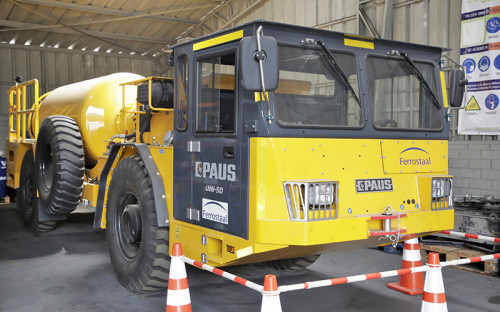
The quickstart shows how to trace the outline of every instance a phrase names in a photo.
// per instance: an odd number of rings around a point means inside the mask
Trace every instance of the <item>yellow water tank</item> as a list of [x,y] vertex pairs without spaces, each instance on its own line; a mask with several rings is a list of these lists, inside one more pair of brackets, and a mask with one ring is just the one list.
[[[132,133],[134,126],[131,114],[124,113],[122,109],[122,88],[119,84],[145,78],[142,76],[131,73],[117,73],[109,75],[59,87],[49,93],[41,103],[39,116],[40,124],[45,117],[53,115],[62,115],[70,117],[77,123],[82,137],[84,148],[86,167],[93,167],[97,162],[98,158],[106,152],[106,141],[116,134]],[[134,110],[137,94],[137,86],[126,86],[125,98],[126,110]]]

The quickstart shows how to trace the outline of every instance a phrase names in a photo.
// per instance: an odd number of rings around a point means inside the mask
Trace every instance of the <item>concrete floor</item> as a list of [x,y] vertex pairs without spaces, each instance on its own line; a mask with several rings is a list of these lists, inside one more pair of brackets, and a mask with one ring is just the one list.
[[[13,204],[0,205],[0,311],[100,311],[165,311],[166,291],[150,295],[135,295],[121,287],[114,275],[107,252],[104,232],[96,233],[92,231],[92,214],[72,214],[66,222],[61,222],[57,229],[38,238],[25,230]],[[280,295],[283,311],[420,311],[421,296],[412,297],[393,291],[386,287],[386,283],[398,280],[398,278],[388,278],[330,287],[284,293]],[[328,278],[396,269],[401,265],[401,257],[371,249],[325,254],[309,269],[301,272],[279,272],[253,265],[229,268],[228,271],[261,284],[265,274],[277,274],[279,284],[289,284]],[[255,312],[260,311],[261,295],[244,287],[207,272],[188,266],[188,277],[192,302],[194,311],[222,311]],[[443,269],[448,311],[500,311],[500,278],[483,276],[448,267]]]

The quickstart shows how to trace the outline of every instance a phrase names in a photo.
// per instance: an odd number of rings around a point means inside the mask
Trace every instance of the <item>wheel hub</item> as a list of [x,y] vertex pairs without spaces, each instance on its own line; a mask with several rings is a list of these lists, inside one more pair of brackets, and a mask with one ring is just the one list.
[[141,241],[142,229],[141,214],[141,210],[139,204],[130,204],[125,207],[122,214],[121,218],[122,222],[122,234],[124,238],[127,243],[137,243]]

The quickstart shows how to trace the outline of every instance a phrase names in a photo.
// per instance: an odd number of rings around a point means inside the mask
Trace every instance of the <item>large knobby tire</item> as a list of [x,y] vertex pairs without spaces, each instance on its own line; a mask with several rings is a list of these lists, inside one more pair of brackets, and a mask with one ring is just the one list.
[[40,129],[37,140],[35,158],[36,174],[35,179],[39,194],[39,199],[48,213],[55,215],[62,215],[67,214],[75,210],[80,200],[83,188],[84,174],[84,154],[82,141],[78,126],[74,120],[65,116],[49,116],[43,120]]
[[299,271],[304,269],[308,267],[314,263],[321,255],[311,255],[313,256],[299,257],[287,259],[275,260],[265,262],[266,265],[274,269],[278,270]]
[[138,155],[124,158],[116,167],[110,183],[108,195],[106,219],[106,233],[108,249],[113,267],[120,283],[129,290],[136,293],[142,293],[159,291],[167,287],[169,274],[170,260],[168,253],[168,229],[158,227],[152,184],[151,180],[143,162]]
[[36,197],[36,188],[34,188],[34,158],[32,150],[28,150],[25,154],[22,162],[20,176],[20,183],[19,188],[17,191],[17,199],[16,206],[22,217],[24,225],[34,233],[37,235],[43,232],[47,232],[53,230],[56,225],[55,221],[38,222],[38,215]]

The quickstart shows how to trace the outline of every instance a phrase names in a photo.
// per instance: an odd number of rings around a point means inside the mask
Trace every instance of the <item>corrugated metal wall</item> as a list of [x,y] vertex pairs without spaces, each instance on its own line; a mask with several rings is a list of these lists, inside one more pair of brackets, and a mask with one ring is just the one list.
[[[451,51],[443,53],[459,63],[461,0],[269,0],[257,9],[247,14],[240,20],[235,20],[236,24],[259,19],[302,25],[362,35],[375,36],[374,32],[367,25],[371,23],[376,32],[385,38],[409,42],[433,45],[449,48]],[[118,71],[130,71],[147,76],[163,70],[157,70],[153,62],[149,59],[139,57],[55,50],[56,49],[33,49],[21,46],[0,45],[0,133],[6,134],[7,120],[6,90],[11,85],[15,75],[21,75],[24,79],[39,78],[43,91],[50,90],[61,85],[95,77]],[[462,136],[456,134],[456,115],[452,121],[450,163],[450,172],[454,174],[458,193],[471,193],[475,195],[493,194],[500,198],[499,179],[492,176],[500,176],[500,160],[494,158],[500,148],[499,136]],[[481,167],[471,177],[469,169],[481,163]],[[463,144],[458,141],[484,141],[484,144]],[[452,64],[446,60],[443,67],[448,70]],[[3,139],[0,143],[0,150],[4,150],[5,142]],[[481,180],[488,183],[476,183]],[[480,152],[476,147],[481,146]]]
[[24,81],[37,78],[40,83],[40,95],[60,86],[117,72],[132,72],[146,76],[150,76],[158,71],[151,58],[138,56],[88,52],[46,48],[38,48],[20,45],[0,44],[0,132],[1,136],[0,151],[5,151],[5,139],[8,133],[8,102],[7,91],[14,83],[15,76],[22,76]]
[[[462,0],[299,0],[270,0],[254,12],[247,15],[239,23],[263,18],[267,20],[309,26],[338,31],[370,36],[377,36],[367,25],[371,23],[378,34],[383,38],[415,43],[432,45],[452,49],[444,54],[459,64],[461,10]],[[455,194],[471,194],[479,196],[491,194],[500,199],[500,157],[497,153],[500,149],[500,142],[498,136],[465,136],[457,134],[457,112],[451,120],[450,147],[450,173],[455,176]],[[446,59],[444,65],[444,70],[449,70],[453,65]]]

